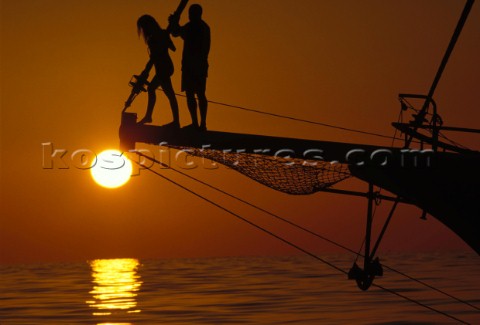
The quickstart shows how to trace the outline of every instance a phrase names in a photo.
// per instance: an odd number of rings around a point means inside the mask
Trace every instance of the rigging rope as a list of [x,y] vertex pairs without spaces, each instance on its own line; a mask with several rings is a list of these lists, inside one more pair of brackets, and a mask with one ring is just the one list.
[[[220,209],[263,232],[271,236],[317,260],[346,275],[349,273],[330,262],[284,238],[253,222],[226,208],[215,202],[177,182],[151,169],[147,169],[151,172],[156,175],[175,185]],[[427,309],[463,324],[470,324],[454,316],[425,304],[416,300],[401,294],[395,291],[376,284],[371,284],[376,287],[390,293],[416,304]],[[145,168],[147,167],[136,161],[134,162],[141,167]]]
[[336,246],[352,253],[356,254],[355,251],[332,240],[328,239],[328,238],[310,230],[299,225],[289,220],[260,207],[225,191],[179,170],[173,168],[159,161],[140,152],[135,152],[136,154],[173,171],[182,175],[203,185],[208,187],[236,200],[260,211],[271,216],[288,224],[296,228],[306,232],[312,235],[330,243]]
[[[439,136],[445,140],[449,142],[453,145],[463,149],[468,150],[474,151],[474,150],[462,144],[451,139],[445,135],[441,132],[439,132]],[[433,131],[431,130],[428,131],[432,134],[433,134]]]
[[[225,103],[211,100],[208,100],[209,103],[221,106],[238,109],[245,111],[261,114],[278,118],[286,119],[294,121],[299,122],[316,125],[350,132],[362,134],[379,137],[381,138],[392,139],[392,137],[387,135],[361,130],[350,128],[340,126],[326,123],[297,118],[295,117],[273,113],[262,111],[257,109],[247,108],[242,106]],[[176,97],[187,97],[183,94],[175,93]],[[401,140],[403,139],[398,138],[393,139]],[[159,89],[163,91],[160,87]]]
[[[449,142],[453,145],[463,149],[474,151],[476,151],[462,144],[451,139],[445,135],[441,132],[439,132],[438,136]],[[403,97],[400,101],[403,103],[405,103],[405,107],[412,110],[418,114],[421,110],[416,109],[409,101],[404,98]],[[427,111],[425,116],[431,116],[433,119],[433,114],[432,114]],[[434,132],[430,129],[426,130],[429,132],[432,137]],[[396,136],[396,131],[393,139],[397,139]]]
[[[361,254],[361,252],[365,244],[367,239],[365,234],[362,243],[357,253],[356,252],[357,255],[354,262],[355,263],[357,262],[359,257],[363,257],[365,256]],[[375,200],[375,204],[373,208],[372,217],[372,225],[375,218],[375,213],[376,215],[377,208],[381,203],[382,202],[377,202],[377,200]],[[389,147],[393,148],[396,139],[397,131],[399,131],[395,128],[393,137],[392,138],[391,146]],[[403,117],[402,110],[400,110],[397,120],[397,123],[401,121]],[[380,189],[374,194],[380,195],[382,190],[382,188],[378,188]]]
[[[215,202],[196,192],[161,174],[151,169],[148,169],[149,171],[173,184],[201,199],[224,211],[242,221],[262,231],[275,238],[296,249],[316,259],[337,270],[342,273],[347,274],[347,272],[322,258],[306,250],[282,237],[274,233],[263,227],[258,225],[251,221],[228,209]],[[138,162],[134,162],[143,168],[147,167]]]
[[[140,152],[134,152],[139,156],[149,160],[165,168],[167,168],[181,175],[219,192],[238,201],[258,210],[294,227],[312,235],[329,243],[344,250],[362,257],[364,257],[364,255],[349,248],[326,237],[299,225],[288,219],[282,217],[258,206],[240,198],[190,175],[179,170],[175,169],[156,159],[148,156]],[[458,302],[466,305],[480,311],[480,308],[468,302],[454,296],[442,290],[432,286],[424,282],[394,268],[382,263],[382,266],[392,271],[437,292],[442,294]],[[136,163],[143,166],[141,163],[137,162]]]
[[469,323],[447,313],[434,308],[421,302],[392,290],[380,285],[379,285],[375,283],[370,284],[373,286],[381,289],[392,294],[402,298],[413,303],[425,308],[442,315],[463,324],[469,324]]

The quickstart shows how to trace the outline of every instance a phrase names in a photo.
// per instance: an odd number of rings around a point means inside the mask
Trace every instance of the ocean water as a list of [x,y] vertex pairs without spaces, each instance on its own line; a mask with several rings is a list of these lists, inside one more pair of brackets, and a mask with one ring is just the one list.
[[[456,324],[456,321],[377,288],[362,292],[342,274],[312,258],[301,256],[287,257],[260,257],[154,260],[122,259],[97,260],[67,264],[19,265],[0,266],[0,324],[190,324],[448,324]],[[424,254],[420,255],[388,255],[382,262],[480,307],[480,257],[474,254]],[[376,279],[376,283],[472,324],[480,324],[480,312],[424,287],[386,269],[384,276]],[[329,262],[348,270],[353,261],[350,255],[325,256]]]

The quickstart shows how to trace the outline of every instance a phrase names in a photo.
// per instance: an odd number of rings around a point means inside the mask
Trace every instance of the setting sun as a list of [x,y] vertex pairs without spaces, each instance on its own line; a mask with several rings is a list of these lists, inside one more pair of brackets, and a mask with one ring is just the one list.
[[117,188],[127,183],[132,173],[132,162],[118,150],[106,150],[99,154],[91,170],[91,174],[96,183],[107,188]]

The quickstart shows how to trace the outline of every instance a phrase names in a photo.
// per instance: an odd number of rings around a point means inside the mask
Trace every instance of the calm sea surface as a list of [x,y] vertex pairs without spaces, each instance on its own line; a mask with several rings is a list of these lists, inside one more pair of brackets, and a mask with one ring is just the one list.
[[[317,261],[307,257],[237,258],[154,260],[120,259],[91,261],[75,264],[12,265],[0,267],[0,324],[188,324],[192,323],[211,324],[245,323],[334,324],[455,324],[456,322],[377,288],[362,292],[342,274]],[[480,257],[473,254],[425,254],[421,255],[389,255],[382,262],[480,307]],[[480,312],[424,287],[386,269],[384,276],[375,282],[473,324],[480,324]],[[328,261],[348,270],[352,263],[352,256],[339,255],[325,257]]]

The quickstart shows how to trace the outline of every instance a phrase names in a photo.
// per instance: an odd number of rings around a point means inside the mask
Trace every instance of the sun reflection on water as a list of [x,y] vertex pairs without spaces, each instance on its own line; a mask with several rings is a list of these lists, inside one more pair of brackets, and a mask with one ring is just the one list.
[[89,262],[92,270],[93,284],[93,290],[89,291],[93,299],[86,302],[90,307],[96,309],[92,314],[96,316],[111,315],[119,312],[134,313],[138,313],[142,312],[137,307],[136,297],[142,283],[137,270],[140,262],[136,259],[97,259]]

